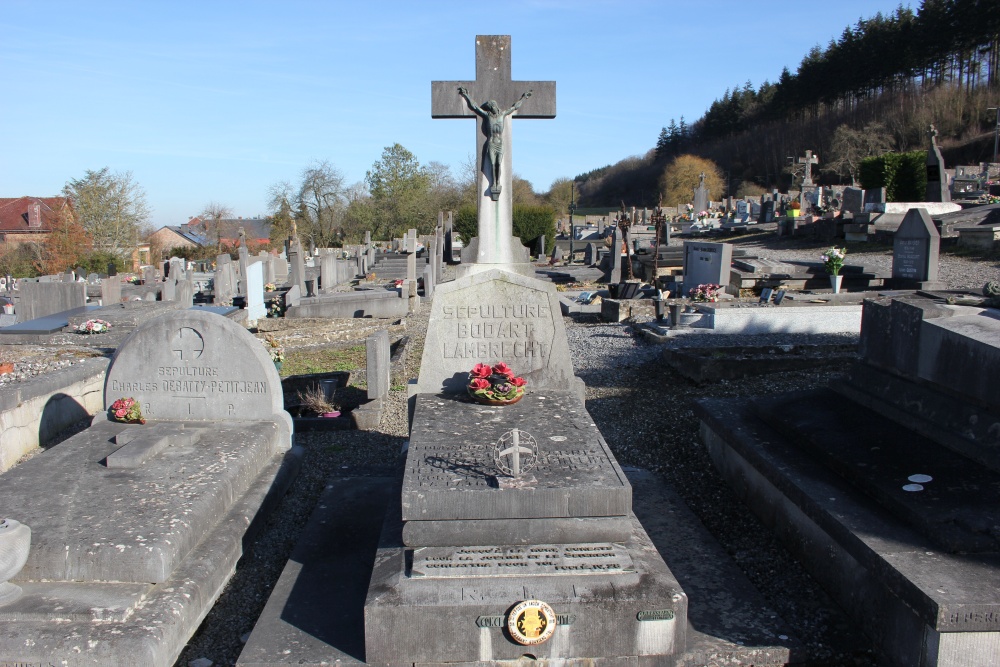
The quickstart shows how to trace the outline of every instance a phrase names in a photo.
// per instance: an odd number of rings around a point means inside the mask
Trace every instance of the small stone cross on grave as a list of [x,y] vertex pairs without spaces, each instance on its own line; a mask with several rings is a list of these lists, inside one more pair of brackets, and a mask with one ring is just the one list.
[[516,428],[502,436],[496,445],[495,459],[498,467],[502,472],[516,479],[533,468],[537,458],[534,440],[531,435]]
[[550,119],[556,116],[556,85],[554,81],[511,81],[511,39],[509,35],[478,35],[476,39],[476,81],[432,81],[432,118],[482,118],[477,131],[477,147],[482,146],[479,175],[478,236],[477,263],[513,263],[513,256],[509,241],[512,236],[511,163],[511,118]]
[[807,150],[804,158],[798,158],[797,162],[804,165],[803,187],[815,185],[812,179],[812,165],[817,164],[819,161],[818,156],[814,156],[811,150]]

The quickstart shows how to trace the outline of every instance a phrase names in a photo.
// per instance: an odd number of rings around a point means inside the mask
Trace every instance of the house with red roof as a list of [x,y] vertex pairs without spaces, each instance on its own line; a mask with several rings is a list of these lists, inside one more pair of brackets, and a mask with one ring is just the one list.
[[10,247],[29,242],[44,243],[61,215],[67,211],[72,215],[73,209],[68,197],[41,197],[23,196],[15,198],[0,198],[0,246]]

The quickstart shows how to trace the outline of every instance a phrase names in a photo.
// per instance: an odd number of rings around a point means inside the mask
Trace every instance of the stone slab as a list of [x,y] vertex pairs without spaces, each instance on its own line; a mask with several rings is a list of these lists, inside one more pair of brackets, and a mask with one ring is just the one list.
[[[284,421],[218,424],[211,437],[192,445],[172,445],[137,469],[114,470],[101,463],[120,446],[113,441],[118,434],[132,426],[104,420],[102,415],[94,426],[4,473],[0,492],[0,507],[32,528],[32,551],[18,580],[97,581],[160,583],[167,580],[181,561],[199,544],[231,507],[232,502],[245,494],[276,455],[288,448],[291,434]],[[53,489],[52,493],[38,494],[40,488]]]
[[[482,406],[460,397],[417,395],[402,495],[403,520],[433,520],[626,516],[631,512],[631,487],[581,400],[573,392],[530,392],[518,403],[502,407]],[[537,479],[534,488],[498,489],[492,451],[494,442],[514,427],[530,433],[538,445],[538,466],[530,473]]]
[[[0,335],[46,335],[61,331],[69,324],[70,318],[87,315],[102,308],[99,306],[84,306],[22,322],[0,328]],[[84,320],[90,318],[84,316]],[[90,315],[96,318],[97,315]]]
[[965,555],[944,553],[918,532],[904,525],[840,477],[755,417],[742,399],[703,399],[695,404],[695,414],[701,421],[701,434],[713,462],[737,493],[769,528],[773,530],[873,640],[890,665],[934,664],[944,667],[991,664],[1000,645],[1000,557],[996,554]]
[[[398,480],[387,478],[331,478],[236,664],[242,667],[275,667],[364,664],[363,628],[363,603],[378,541],[380,522],[390,498],[399,491]],[[807,660],[808,651],[772,611],[678,496],[656,476],[641,469],[624,469],[636,490],[635,510],[649,536],[686,592],[693,591],[688,600],[688,651],[676,663],[687,666],[717,664],[736,666],[780,665]],[[620,662],[593,659],[577,664],[595,667],[621,664],[639,667],[634,658]],[[476,665],[503,667],[499,662],[477,661]]]
[[991,410],[972,402],[941,393],[928,386],[866,364],[856,364],[851,367],[848,380],[831,383],[831,388],[874,410],[887,419],[906,424],[911,429],[996,472],[1000,472],[1000,450],[997,446],[1000,420],[1000,406]]
[[401,298],[399,291],[375,290],[368,290],[364,292],[352,292],[324,295],[316,297],[304,297],[295,305],[289,306],[284,317],[297,318],[341,318],[346,319],[364,317],[391,318],[405,317],[409,311],[409,303],[407,298]]
[[[230,509],[219,517],[215,527],[177,566],[169,579],[156,585],[145,583],[18,582],[26,594],[14,606],[25,615],[15,619],[5,619],[0,637],[0,664],[54,664],[123,667],[171,667],[226,585],[243,553],[243,540],[258,529],[285,491],[297,472],[302,452],[294,450],[276,455],[242,497],[234,498]],[[124,613],[128,614],[123,623],[114,620]],[[44,459],[50,452],[31,460]]]
[[87,298],[86,291],[86,284],[81,282],[60,283],[50,282],[20,281],[17,310],[20,319],[25,322],[85,306]]
[[181,308],[180,303],[173,301],[140,301],[129,301],[105,305],[91,311],[70,316],[68,320],[68,324],[75,327],[88,319],[95,318],[107,321],[113,329],[124,328],[134,328],[147,320]]
[[137,427],[127,429],[115,436],[115,444],[122,446],[105,458],[105,465],[109,468],[137,468],[170,446],[193,446],[203,433],[205,429],[174,427],[164,425],[148,429]]
[[[766,424],[788,437],[903,521],[918,530],[939,549],[951,552],[976,553],[1000,552],[1000,535],[991,534],[991,527],[1000,525],[1000,474],[939,446],[928,438],[886,419],[864,406],[825,389],[799,394],[754,400],[758,415]],[[933,477],[918,491],[907,491],[908,478],[916,473]],[[974,510],[969,505],[973,497],[975,501]]]
[[488,269],[438,286],[433,301],[416,391],[420,393],[465,393],[469,370],[476,364],[506,362],[516,374],[527,379],[530,390],[567,390],[581,384],[574,376],[557,292],[553,284],[498,269]]
[[861,330],[862,304],[814,306],[793,306],[786,303],[779,307],[773,308],[720,308],[704,307],[705,311],[712,314],[706,326],[717,333],[748,334],[785,333],[819,334],[824,333],[855,333]]

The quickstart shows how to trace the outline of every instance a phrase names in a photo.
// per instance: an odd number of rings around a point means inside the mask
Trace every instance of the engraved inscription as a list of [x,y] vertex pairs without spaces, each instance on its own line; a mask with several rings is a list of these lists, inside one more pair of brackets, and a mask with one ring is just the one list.
[[412,576],[426,578],[520,576],[526,574],[599,574],[633,572],[631,557],[623,546],[614,544],[581,544],[577,545],[549,545],[517,547],[509,546],[493,546],[458,548],[440,547],[427,547],[414,550]]
[[501,304],[482,304],[470,306],[445,305],[442,310],[443,320],[454,320],[453,334],[442,345],[443,357],[447,359],[514,359],[547,358],[550,351],[550,343],[539,340],[541,333],[551,322],[551,312],[548,303]]
[[659,610],[638,611],[637,620],[642,621],[665,620],[673,620],[675,616],[674,611],[669,609],[663,609]]

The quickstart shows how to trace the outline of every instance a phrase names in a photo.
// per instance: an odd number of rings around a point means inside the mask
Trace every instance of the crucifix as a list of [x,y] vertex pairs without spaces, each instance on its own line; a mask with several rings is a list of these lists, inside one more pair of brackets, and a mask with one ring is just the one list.
[[818,164],[819,160],[817,156],[814,156],[811,150],[807,150],[804,158],[798,158],[797,162],[804,165],[804,177],[802,187],[815,185],[813,184],[811,169],[813,164]]
[[432,118],[481,118],[483,122],[477,123],[477,148],[480,152],[478,191],[478,236],[477,263],[508,264],[515,262],[512,241],[511,158],[511,118],[548,119],[556,116],[556,90],[554,81],[511,81],[511,39],[509,35],[478,35],[476,39],[476,81],[432,81]]

